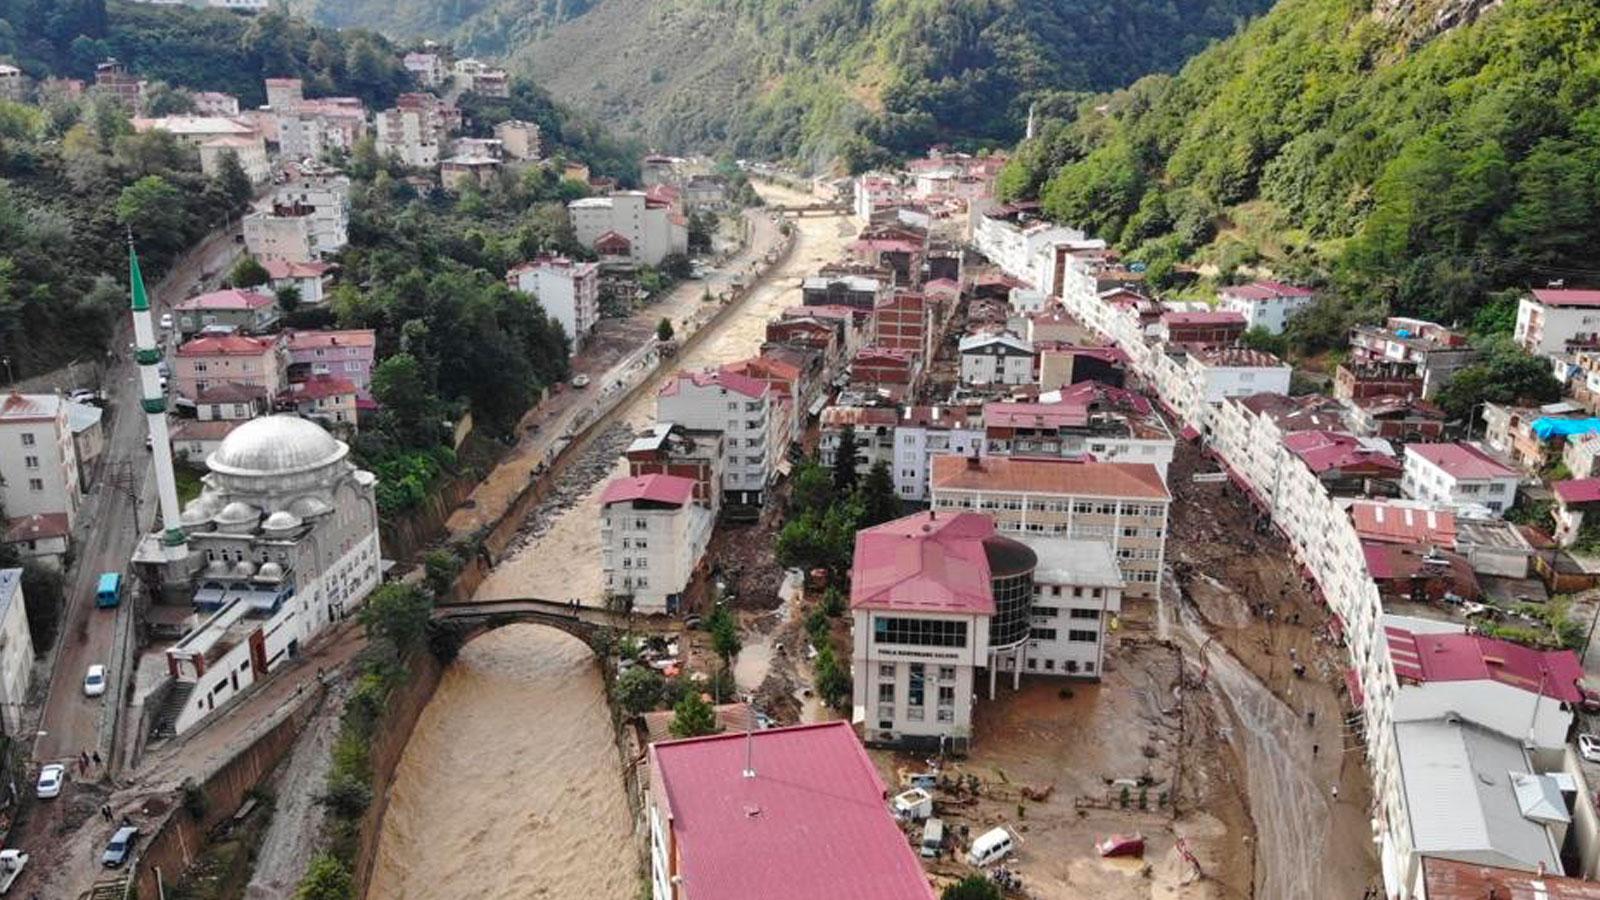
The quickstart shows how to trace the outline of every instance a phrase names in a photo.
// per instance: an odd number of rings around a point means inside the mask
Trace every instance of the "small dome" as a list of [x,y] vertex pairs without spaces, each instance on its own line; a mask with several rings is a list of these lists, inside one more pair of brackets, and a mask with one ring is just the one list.
[[274,582],[281,581],[284,574],[282,566],[278,563],[269,561],[261,564],[255,576],[255,580],[259,581]]
[[247,578],[255,574],[256,568],[255,564],[248,560],[240,560],[233,566],[231,574],[236,577],[242,577]]
[[206,575],[212,577],[218,577],[226,575],[228,571],[227,561],[219,558],[208,561],[205,571]]
[[197,502],[191,502],[180,515],[179,520],[181,526],[188,527],[199,526],[212,520],[212,511]]
[[293,415],[270,415],[245,422],[228,435],[206,463],[212,471],[227,475],[286,475],[320,468],[342,460],[348,453],[348,447],[315,423]]
[[324,514],[331,511],[329,504],[313,496],[303,496],[292,501],[287,508],[289,512],[303,520]]
[[235,501],[226,505],[214,518],[219,524],[233,525],[257,522],[260,517],[260,511],[255,507],[241,501]]
[[269,515],[262,524],[263,529],[270,531],[285,531],[300,527],[302,523],[301,519],[288,510],[280,510]]
[[983,539],[983,547],[993,578],[999,578],[1018,575],[1034,570],[1037,565],[1037,557],[1033,550],[1023,543],[1001,535],[995,534]]

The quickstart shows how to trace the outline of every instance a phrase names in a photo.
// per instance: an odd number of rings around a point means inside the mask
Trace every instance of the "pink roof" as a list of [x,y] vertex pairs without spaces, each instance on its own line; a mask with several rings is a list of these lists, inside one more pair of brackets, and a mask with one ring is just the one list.
[[336,268],[335,264],[321,261],[311,262],[294,262],[273,259],[261,262],[271,278],[275,280],[290,278],[319,278]]
[[1363,445],[1359,439],[1351,435],[1337,432],[1308,430],[1293,433],[1282,439],[1285,447],[1299,456],[1314,473],[1320,474],[1336,469],[1359,468],[1380,468],[1399,474],[1402,466],[1391,455]]
[[220,310],[243,310],[264,308],[272,305],[276,302],[271,296],[253,290],[229,289],[199,295],[185,300],[175,305],[175,309],[181,311]]
[[375,345],[375,332],[369,328],[325,331],[296,331],[286,332],[288,347],[291,351],[306,350],[339,346],[344,347],[371,347]]
[[1351,506],[1351,516],[1358,534],[1363,541],[1375,541],[1387,543],[1432,543],[1448,548],[1456,547],[1456,524],[1454,514],[1448,511],[1389,504],[1378,501],[1358,500]]
[[1600,290],[1570,289],[1555,289],[1547,288],[1532,290],[1532,297],[1542,305],[1557,307],[1579,307],[1600,306]]
[[1518,478],[1518,472],[1492,458],[1476,447],[1466,443],[1413,443],[1406,446],[1406,452],[1417,456],[1437,466],[1453,477],[1459,479]]
[[60,414],[63,406],[63,400],[57,394],[24,394],[13,391],[0,400],[0,419],[16,421],[53,420]]
[[1577,685],[1584,674],[1575,654],[1567,650],[1543,651],[1502,640],[1461,633],[1417,633],[1395,626],[1385,626],[1385,635],[1396,676],[1418,682],[1495,681],[1565,702],[1577,703],[1582,697]]
[[663,474],[650,474],[645,476],[616,478],[609,482],[602,493],[601,504],[608,505],[621,502],[645,501],[683,506],[692,500],[696,486],[695,479]]
[[984,405],[982,418],[987,428],[1055,428],[1084,426],[1088,420],[1088,413],[1086,404],[1069,402],[1049,403],[990,402]]
[[850,593],[852,608],[899,609],[927,612],[989,614],[995,611],[988,560],[982,542],[997,534],[992,519],[970,512],[941,517],[931,512],[913,515],[857,532]]
[[1231,368],[1281,368],[1285,365],[1279,358],[1268,352],[1242,347],[1218,348],[1202,348],[1192,348],[1191,356],[1207,366]]
[[936,491],[950,490],[996,492],[1023,492],[1035,495],[1084,496],[1164,501],[1171,498],[1159,471],[1151,464],[985,456],[976,462],[961,456],[946,454],[932,456],[930,483]]
[[1313,297],[1315,293],[1311,289],[1290,285],[1275,281],[1259,281],[1248,284],[1223,288],[1220,293],[1225,296],[1257,302],[1281,298],[1306,298]]
[[185,343],[178,348],[177,355],[181,357],[225,355],[261,355],[272,351],[274,343],[271,339],[242,336],[229,334],[196,338]]
[[331,376],[313,376],[295,385],[291,397],[296,400],[307,399],[322,399],[344,395],[351,395],[357,393],[357,386],[348,379]]
[[43,513],[13,518],[6,521],[3,542],[12,543],[31,540],[65,537],[71,535],[67,513]]
[[850,244],[848,249],[853,252],[893,252],[916,253],[922,250],[921,244],[906,239],[888,238],[870,238],[858,240]]
[[680,371],[662,387],[657,396],[675,396],[679,393],[682,383],[686,381],[696,387],[717,386],[753,398],[760,398],[766,395],[770,389],[770,385],[763,381],[737,372],[722,370],[705,370],[696,372]]
[[1242,326],[1246,323],[1243,314],[1232,311],[1198,311],[1194,312],[1167,312],[1161,315],[1161,321],[1169,325],[1237,325]]
[[[832,722],[655,743],[650,748],[652,785],[660,787],[656,799],[676,840],[678,874],[697,900],[813,900],[820,897],[934,900],[926,876],[906,839],[886,809],[887,788],[847,722]],[[747,750],[755,775],[746,778]]]
[[1585,478],[1560,481],[1553,484],[1552,489],[1563,504],[1583,504],[1600,502],[1600,478]]

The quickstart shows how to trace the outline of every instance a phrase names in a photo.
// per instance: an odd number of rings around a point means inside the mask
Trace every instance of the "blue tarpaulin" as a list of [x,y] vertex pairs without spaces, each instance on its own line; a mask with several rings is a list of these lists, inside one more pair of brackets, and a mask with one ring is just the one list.
[[1600,418],[1591,418],[1579,419],[1544,417],[1534,421],[1531,426],[1535,434],[1542,440],[1548,440],[1555,436],[1567,437],[1584,434],[1600,432]]

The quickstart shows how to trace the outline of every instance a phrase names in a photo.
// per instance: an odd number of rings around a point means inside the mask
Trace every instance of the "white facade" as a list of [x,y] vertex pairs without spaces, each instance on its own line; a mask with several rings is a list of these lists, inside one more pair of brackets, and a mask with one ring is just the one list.
[[629,260],[637,264],[656,266],[670,254],[688,254],[687,227],[669,207],[649,204],[643,191],[616,192],[610,196],[580,199],[569,204],[569,214],[579,243],[592,248],[600,237],[614,231],[630,242]]
[[[852,612],[853,657],[855,718],[866,723],[869,740],[934,740],[947,737],[964,744],[971,739],[973,696],[978,687],[976,671],[988,664],[989,617],[971,614],[915,613],[873,609],[857,609]],[[960,635],[961,646],[907,645],[887,636],[898,632],[889,623],[899,624],[914,619],[917,628],[942,629]]]
[[279,216],[263,210],[246,216],[242,220],[243,232],[248,253],[259,261],[312,262],[321,258],[315,242],[312,223],[308,216]]
[[35,651],[29,626],[21,582],[22,568],[0,569],[0,721],[4,721],[6,734],[17,735],[21,730],[21,718],[28,696]]
[[962,338],[959,343],[961,384],[969,385],[1020,385],[1033,383],[1035,355],[1031,343],[1009,334],[993,335],[970,335]]
[[432,169],[438,165],[440,157],[438,133],[430,110],[419,108],[393,108],[379,112],[374,119],[376,151],[381,155],[397,157],[403,165],[413,168]]
[[1247,330],[1262,329],[1272,334],[1282,334],[1289,318],[1293,313],[1310,305],[1315,298],[1308,293],[1242,292],[1225,288],[1218,292],[1218,309],[1240,313],[1244,316]]
[[680,372],[657,396],[656,418],[657,422],[678,424],[686,428],[723,432],[724,441],[723,489],[725,502],[731,504],[759,504],[785,448],[778,446],[784,423],[780,419],[780,407],[767,383],[744,377],[715,372],[697,373]]
[[1104,670],[1105,644],[1112,622],[1121,614],[1123,582],[1111,547],[1107,542],[1023,537],[1022,541],[1034,551],[1039,560],[1034,575],[1034,596],[1030,634],[1022,654],[999,658],[1003,670],[1018,660],[1026,673],[1099,679]]
[[1080,230],[1036,220],[1021,222],[989,215],[978,215],[974,226],[973,241],[979,252],[1009,275],[1027,282],[1032,289],[1053,295],[1058,293],[1060,286],[1055,283],[1055,262],[1058,249],[1085,242],[1085,234]]
[[271,168],[264,141],[258,134],[247,138],[233,137],[216,139],[199,145],[202,173],[215,178],[221,173],[223,162],[227,154],[232,152],[251,183],[258,185],[265,183],[271,176]]
[[985,436],[981,421],[969,422],[963,417],[947,413],[946,425],[937,420],[897,426],[895,430],[895,449],[892,464],[897,495],[904,501],[926,502],[930,496],[931,459],[936,456],[950,455],[964,457],[976,455],[982,451]]
[[405,54],[402,61],[404,68],[414,76],[419,86],[426,88],[437,86],[443,79],[447,70],[440,56],[435,53],[413,52]]
[[6,516],[17,518],[39,514],[66,514],[70,525],[75,522],[81,499],[78,461],[72,433],[68,421],[68,401],[56,394],[14,394],[0,395],[0,498]]
[[348,243],[349,203],[350,181],[346,176],[330,172],[303,177],[279,188],[274,197],[274,204],[282,206],[310,207],[310,233],[314,250],[320,256],[329,256],[343,249]]
[[1498,515],[1514,505],[1519,478],[1515,472],[1481,475],[1463,474],[1450,465],[1441,465],[1417,450],[1416,445],[1406,447],[1401,489],[1408,498],[1452,507],[1483,506]]
[[691,501],[673,505],[637,500],[623,500],[602,505],[600,528],[604,588],[609,595],[632,597],[632,611],[648,614],[676,614],[682,592],[686,589],[710,539],[713,525],[713,513],[707,508]]
[[508,285],[515,290],[534,295],[547,315],[559,322],[571,340],[571,353],[575,356],[586,343],[599,318],[599,276],[595,263],[577,263],[561,257],[542,257],[529,263],[514,268],[507,273]]
[[1529,352],[1538,355],[1553,355],[1565,351],[1569,342],[1593,340],[1600,336],[1600,292],[1590,291],[1546,289],[1535,291],[1520,300],[1513,335],[1515,342]]

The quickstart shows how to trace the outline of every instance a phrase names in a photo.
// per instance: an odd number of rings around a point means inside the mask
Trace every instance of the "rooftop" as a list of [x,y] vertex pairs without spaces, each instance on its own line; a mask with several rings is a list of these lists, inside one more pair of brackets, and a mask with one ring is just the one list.
[[1413,443],[1406,446],[1407,456],[1414,455],[1438,467],[1456,479],[1487,479],[1518,478],[1517,471],[1497,461],[1473,444],[1463,443]]
[[[657,743],[650,748],[653,789],[677,843],[678,876],[697,900],[811,900],[821,897],[895,898],[929,900],[934,897],[918,860],[886,808],[886,788],[848,723],[826,723]],[[746,777],[747,753],[755,774]]]
[[319,278],[339,267],[335,264],[321,261],[301,262],[272,259],[261,262],[271,279],[277,280],[295,278]]
[[1111,546],[1107,541],[1062,539],[1058,537],[1022,536],[1018,540],[1034,551],[1037,558],[1035,581],[1048,584],[1068,584],[1084,586],[1120,588],[1125,584]]
[[1153,465],[1138,463],[1084,462],[1067,460],[984,457],[975,460],[959,456],[933,456],[931,483],[936,490],[1002,491],[1016,493],[1168,500],[1170,496],[1157,469]]
[[1242,285],[1226,287],[1219,290],[1219,295],[1254,302],[1261,302],[1275,299],[1298,298],[1309,298],[1314,296],[1315,292],[1308,288],[1290,285],[1276,281],[1264,280]]
[[[713,709],[716,722],[723,734],[735,733],[742,734],[757,727],[753,709],[748,703],[738,702],[715,705]],[[674,739],[669,729],[677,713],[671,709],[648,711],[641,716],[645,729],[647,742],[651,744]]]
[[931,613],[992,615],[995,608],[985,541],[1001,540],[990,517],[974,513],[941,516],[932,512],[916,514],[857,532],[851,582],[851,608],[907,610]]
[[177,355],[181,357],[244,355],[260,355],[271,352],[276,348],[276,342],[271,339],[228,334],[221,335],[197,337],[183,344],[178,348]]
[[1553,307],[1587,307],[1600,306],[1600,290],[1543,288],[1531,291],[1533,299],[1542,305]]
[[1600,478],[1572,479],[1556,482],[1551,485],[1556,497],[1565,505],[1600,503]]
[[1299,457],[1318,476],[1328,471],[1359,468],[1383,470],[1398,476],[1402,470],[1387,442],[1380,439],[1364,439],[1340,432],[1308,430],[1292,433],[1284,438],[1284,446]]
[[1584,676],[1577,657],[1569,650],[1544,651],[1497,639],[1462,632],[1442,633],[1419,633],[1397,625],[1385,624],[1384,634],[1396,676],[1414,682],[1494,681],[1564,702],[1576,703],[1583,698],[1576,684]]
[[351,329],[327,331],[285,331],[289,351],[310,350],[335,347],[371,347],[375,345],[375,331],[371,329]]
[[28,421],[53,420],[60,414],[66,401],[57,394],[34,393],[26,394],[13,391],[0,399],[0,421]]
[[1460,861],[1425,855],[1422,860],[1423,883],[1429,900],[1561,900],[1600,900],[1600,882]]
[[709,387],[713,386],[754,399],[760,399],[768,394],[770,386],[765,382],[747,375],[721,370],[703,370],[695,372],[680,371],[660,389],[658,396],[665,397],[677,396],[685,382],[697,388]]
[[959,341],[959,351],[963,353],[996,344],[1008,347],[1022,354],[1029,354],[1033,353],[1033,347],[1028,341],[1011,334],[974,334],[963,336]]
[[248,310],[269,307],[276,303],[272,296],[257,291],[245,289],[227,289],[198,295],[174,305],[174,309],[182,312],[189,311]]
[[[67,537],[71,534],[67,513],[42,513],[12,518],[5,521],[4,535],[0,540],[6,543],[14,543],[23,541]],[[0,586],[0,593],[4,593],[3,586]]]
[[616,503],[640,501],[677,506],[682,506],[692,501],[696,485],[695,479],[663,474],[651,474],[643,476],[615,478],[605,486],[600,500],[602,507]]
[[1358,534],[1362,540],[1390,543],[1431,543],[1452,549],[1456,543],[1456,520],[1453,512],[1390,502],[1366,500],[1358,500],[1350,507],[1351,516]]
[[1246,324],[1243,314],[1233,311],[1198,311],[1194,312],[1166,312],[1161,315],[1161,321],[1169,326],[1178,325],[1205,326],[1236,325],[1242,327]]
[[1248,348],[1234,347],[1227,348],[1189,347],[1188,352],[1191,358],[1206,366],[1233,368],[1288,368],[1285,364],[1273,354]]

